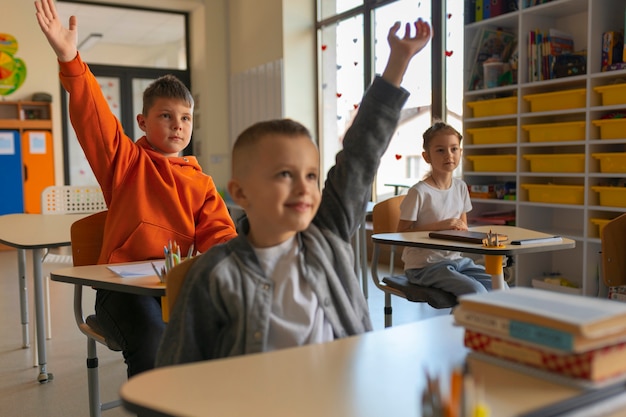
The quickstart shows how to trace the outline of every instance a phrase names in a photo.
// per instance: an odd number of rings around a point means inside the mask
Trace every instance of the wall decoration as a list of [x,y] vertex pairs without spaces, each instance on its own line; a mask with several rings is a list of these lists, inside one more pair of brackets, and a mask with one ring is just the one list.
[[26,77],[26,66],[24,61],[14,56],[18,49],[18,41],[11,35],[0,32],[0,96],[7,96],[16,91],[23,83]]

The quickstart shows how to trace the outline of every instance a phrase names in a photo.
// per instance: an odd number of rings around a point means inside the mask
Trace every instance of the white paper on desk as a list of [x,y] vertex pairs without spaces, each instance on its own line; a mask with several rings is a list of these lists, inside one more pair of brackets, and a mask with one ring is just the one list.
[[109,269],[118,275],[122,277],[139,277],[156,275],[153,265],[159,270],[164,266],[164,260],[157,260],[148,262],[120,265],[114,265],[108,266],[108,270]]

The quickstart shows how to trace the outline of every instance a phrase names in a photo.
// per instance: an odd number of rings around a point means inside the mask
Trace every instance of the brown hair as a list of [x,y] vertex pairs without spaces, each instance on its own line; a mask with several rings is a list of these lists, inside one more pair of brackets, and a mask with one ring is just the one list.
[[445,134],[454,135],[458,137],[460,142],[462,140],[462,136],[455,128],[448,124],[442,121],[436,121],[433,125],[426,130],[423,135],[423,147],[426,152],[428,152],[428,149],[433,138],[441,134]]
[[145,116],[158,98],[167,98],[178,99],[186,103],[189,107],[193,107],[194,103],[193,97],[189,90],[178,78],[171,74],[167,74],[158,78],[147,87],[143,94],[143,107],[142,112]]
[[232,154],[232,167],[233,175],[246,161],[244,156],[247,150],[251,148],[259,142],[262,138],[273,135],[289,137],[299,137],[304,136],[308,138],[313,142],[310,132],[305,126],[300,123],[290,119],[275,119],[256,123],[245,129],[237,138],[233,147]]

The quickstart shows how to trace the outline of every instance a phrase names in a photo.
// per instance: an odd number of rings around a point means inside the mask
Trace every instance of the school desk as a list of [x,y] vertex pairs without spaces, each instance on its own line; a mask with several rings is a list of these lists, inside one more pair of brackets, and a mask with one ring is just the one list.
[[[425,372],[446,379],[452,369],[465,361],[467,350],[463,345],[463,328],[454,326],[451,314],[326,343],[270,352],[154,369],[131,378],[121,388],[122,403],[130,411],[145,416],[228,417],[262,415],[277,417],[378,417],[382,416],[405,417],[422,416],[421,394],[426,384]],[[482,381],[486,400],[493,416],[504,417],[514,416],[578,395],[581,389],[545,380],[477,360],[470,360],[469,366],[474,376]],[[442,391],[447,388],[447,381],[442,383]]]
[[[490,258],[499,259],[499,265],[501,270],[501,257],[521,254],[570,249],[575,247],[575,240],[561,237],[560,241],[552,241],[552,235],[514,226],[493,225],[491,226],[479,226],[468,228],[472,231],[497,233],[507,235],[509,240],[500,247],[487,247],[481,244],[430,238],[428,231],[376,234],[371,237],[373,241],[382,244],[444,250],[485,255],[487,265]],[[499,288],[502,284],[497,281],[503,279],[492,272],[493,288]],[[517,241],[527,241],[531,239],[539,239],[534,243],[528,243],[517,245],[511,243]],[[489,267],[486,272],[490,272]]]
[[21,318],[23,333],[23,347],[29,347],[29,328],[26,274],[26,251],[31,250],[32,258],[34,289],[35,316],[37,359],[39,369],[38,382],[48,382],[49,376],[46,366],[46,350],[45,337],[43,276],[42,263],[45,249],[66,246],[70,246],[70,230],[71,224],[87,215],[85,214],[35,214],[20,213],[16,214],[8,214],[0,216],[0,243],[17,249]]

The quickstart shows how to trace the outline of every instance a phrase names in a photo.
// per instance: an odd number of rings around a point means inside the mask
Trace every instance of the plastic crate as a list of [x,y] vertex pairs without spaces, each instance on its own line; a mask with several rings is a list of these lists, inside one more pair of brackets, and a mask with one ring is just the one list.
[[604,227],[607,223],[611,221],[611,220],[606,219],[594,218],[590,218],[590,222],[595,225],[598,226],[598,236],[602,237],[602,232]]
[[585,170],[585,154],[579,153],[577,154],[531,154],[523,155],[523,158],[530,161],[530,172],[556,172],[583,173]]
[[579,141],[585,139],[585,134],[586,122],[582,121],[576,121],[574,122],[567,122],[553,123],[537,124],[521,125],[522,129],[529,132],[529,142],[535,142],[569,141]]
[[604,186],[591,186],[592,190],[599,193],[599,200],[601,206],[617,207],[626,207],[626,187]]
[[485,172],[516,172],[516,163],[517,157],[514,155],[470,155],[466,158],[473,162],[474,171]]
[[626,104],[626,83],[621,84],[617,84],[604,86],[593,87],[595,91],[601,94],[602,98],[602,106]]
[[584,202],[584,186],[580,185],[563,185],[541,184],[521,184],[521,187],[528,191],[528,200],[531,202],[552,203],[559,204],[569,204],[582,205]]
[[626,138],[626,118],[617,118],[615,119],[607,119],[593,120],[592,123],[600,128],[600,139],[621,139]]
[[600,161],[600,172],[605,173],[626,173],[626,152],[615,152],[611,153],[592,153],[592,157]]
[[538,112],[562,110],[586,107],[586,88],[581,89],[574,89],[555,92],[526,95],[522,97],[530,103],[531,112]]
[[467,102],[468,107],[472,109],[473,113],[473,117],[483,117],[514,114],[517,114],[517,96],[502,98],[495,99],[474,101],[472,102]]
[[516,132],[517,128],[514,124],[513,126],[504,126],[480,128],[471,128],[466,130],[472,137],[472,144],[490,144],[511,143],[515,143],[517,139]]

